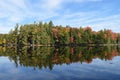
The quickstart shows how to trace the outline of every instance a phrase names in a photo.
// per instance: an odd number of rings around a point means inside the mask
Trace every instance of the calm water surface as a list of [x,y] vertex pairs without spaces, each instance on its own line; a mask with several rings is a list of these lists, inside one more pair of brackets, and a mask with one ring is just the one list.
[[21,49],[15,48],[7,48],[0,47],[0,80],[49,80],[47,79],[52,80],[119,80],[120,78],[120,52],[119,47],[80,47],[72,48],[68,47],[60,48],[53,48],[47,47],[31,48],[33,47],[27,48],[19,48]]

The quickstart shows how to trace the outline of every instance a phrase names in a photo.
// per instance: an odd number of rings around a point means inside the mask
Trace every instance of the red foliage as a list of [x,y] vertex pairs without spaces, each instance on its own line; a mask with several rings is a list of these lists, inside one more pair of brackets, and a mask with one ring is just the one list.
[[92,62],[92,59],[86,61],[88,64]]
[[74,55],[74,48],[71,48],[70,50],[72,55],[73,53]]
[[112,40],[117,40],[118,35],[116,33],[112,33]]
[[112,53],[113,58],[114,57],[118,55],[117,49],[116,51],[115,49]]
[[70,37],[70,42],[73,43],[74,41],[74,37]]
[[113,40],[117,40],[118,34],[113,32],[111,32],[113,31],[109,29],[105,31],[104,37],[107,38],[109,37],[110,38]]

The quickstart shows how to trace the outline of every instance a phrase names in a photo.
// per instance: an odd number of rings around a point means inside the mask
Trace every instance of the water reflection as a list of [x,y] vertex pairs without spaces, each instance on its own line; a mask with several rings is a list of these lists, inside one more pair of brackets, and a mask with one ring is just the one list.
[[94,58],[95,59],[98,58],[102,60],[112,60],[115,56],[119,56],[120,54],[120,52],[119,47],[115,46],[116,47],[110,46],[112,47],[61,47],[57,48],[51,47],[26,47],[18,48],[14,47],[10,48],[0,47],[0,56],[4,56],[9,57],[10,62],[12,60],[15,64],[17,68],[18,66],[18,65],[26,67],[34,67],[34,69],[37,68],[41,69],[44,68],[49,68],[51,70],[53,69],[55,65],[59,65],[66,64],[68,65],[75,62],[79,62],[81,65],[84,61],[84,63],[88,63],[88,64],[92,62]]

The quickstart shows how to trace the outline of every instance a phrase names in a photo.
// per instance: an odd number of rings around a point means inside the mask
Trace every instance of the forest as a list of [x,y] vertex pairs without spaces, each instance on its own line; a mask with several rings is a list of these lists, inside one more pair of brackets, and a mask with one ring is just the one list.
[[109,29],[100,30],[98,31],[94,31],[88,26],[84,28],[80,27],[71,27],[67,25],[67,26],[58,25],[54,25],[52,21],[50,21],[47,23],[40,22],[38,23],[34,22],[33,24],[29,24],[21,25],[16,24],[15,28],[12,30],[7,34],[0,34],[0,45],[3,46],[64,46],[73,46],[90,45],[94,45],[113,44],[120,44],[120,33],[116,33]]

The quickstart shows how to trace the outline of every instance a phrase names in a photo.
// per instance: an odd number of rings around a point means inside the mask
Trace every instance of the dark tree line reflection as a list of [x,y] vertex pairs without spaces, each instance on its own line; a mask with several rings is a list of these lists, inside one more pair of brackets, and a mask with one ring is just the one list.
[[111,47],[61,47],[57,48],[53,47],[28,47],[16,48],[14,47],[10,48],[0,47],[0,56],[5,56],[9,57],[9,60],[14,61],[15,65],[16,63],[16,68],[19,64],[20,66],[31,67],[38,68],[40,69],[45,68],[49,68],[51,71],[54,66],[54,65],[71,64],[69,63],[80,62],[82,64],[83,62],[90,63],[91,63],[93,59],[98,58],[102,60],[111,60],[114,58],[112,57],[119,56],[120,54],[120,50],[118,46],[112,47],[114,46],[109,46]]

